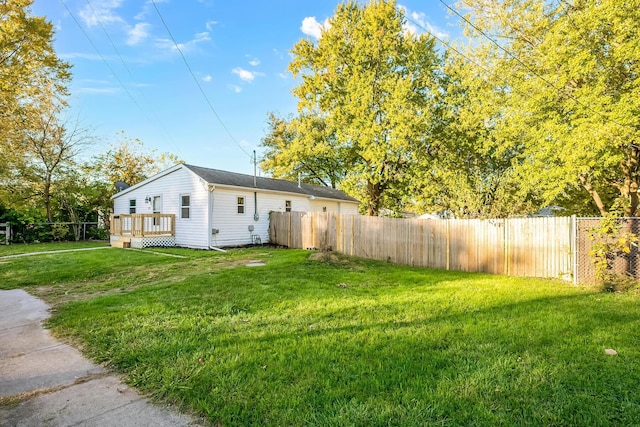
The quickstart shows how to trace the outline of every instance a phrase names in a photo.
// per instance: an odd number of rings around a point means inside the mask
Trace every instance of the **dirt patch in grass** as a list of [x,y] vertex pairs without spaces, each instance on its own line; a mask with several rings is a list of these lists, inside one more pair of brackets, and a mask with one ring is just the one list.
[[225,269],[231,269],[245,266],[247,262],[245,259],[223,259],[200,258],[174,264],[155,265],[151,270],[148,266],[140,266],[130,267],[125,271],[106,275],[86,281],[44,285],[32,288],[30,292],[45,301],[54,308],[72,301],[89,300],[102,296],[125,293],[130,292],[141,287],[159,284],[179,283],[186,279],[189,271],[197,271],[201,274],[210,274]]

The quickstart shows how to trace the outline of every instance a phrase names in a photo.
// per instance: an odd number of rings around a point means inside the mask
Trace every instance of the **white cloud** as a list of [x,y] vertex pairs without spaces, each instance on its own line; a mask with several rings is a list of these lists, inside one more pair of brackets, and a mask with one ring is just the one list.
[[285,80],[289,78],[289,76],[285,73],[278,73],[278,75],[280,78],[285,79]]
[[[196,48],[198,44],[211,40],[208,32],[202,32],[194,35],[194,37],[192,40],[182,43],[178,43],[178,48],[184,53],[192,50]],[[161,49],[173,51],[176,50],[176,46],[172,40],[165,38],[159,38],[155,40],[155,46]]]
[[257,66],[261,63],[258,59],[254,59],[250,61],[249,60],[249,64],[255,67],[256,66]]
[[249,71],[244,69],[240,67],[235,67],[237,68],[232,69],[232,73],[237,75],[241,80],[248,82],[252,82],[255,78],[257,76],[263,75],[262,73]]
[[210,75],[206,75],[202,77],[202,80],[207,83],[211,82],[212,80],[212,76]]
[[425,33],[425,31],[438,38],[448,38],[449,34],[439,29],[428,21],[425,13],[421,12],[411,11],[405,6],[400,5],[396,6],[404,13],[406,21],[403,25],[403,28],[406,33],[416,35]]
[[132,46],[138,44],[146,39],[149,35],[149,31],[150,25],[149,23],[142,22],[136,24],[128,30],[128,38],[125,44]]
[[229,88],[235,92],[236,93],[240,93],[242,90],[243,89],[239,86],[235,85],[229,85]]
[[273,51],[276,56],[280,59],[284,59],[284,56],[278,49],[274,48]]
[[313,37],[318,40],[321,36],[322,29],[329,29],[330,25],[327,18],[323,23],[318,22],[314,16],[310,17],[305,17],[302,22],[302,26],[300,28],[303,33]]
[[80,93],[100,95],[112,95],[117,93],[121,91],[117,88],[107,88],[87,87],[81,87],[74,90],[75,93]]
[[95,1],[89,3],[80,10],[79,15],[86,26],[90,28],[99,24],[107,25],[115,23],[124,23],[124,19],[115,12],[115,9],[119,8],[123,0],[103,0]]
[[65,60],[78,59],[82,59],[94,61],[100,61],[104,58],[97,54],[93,53],[72,52],[70,53],[63,53],[59,54],[60,58],[64,59]]
[[205,26],[208,31],[212,31],[214,26],[218,24],[218,22],[213,20],[208,20],[205,24]]

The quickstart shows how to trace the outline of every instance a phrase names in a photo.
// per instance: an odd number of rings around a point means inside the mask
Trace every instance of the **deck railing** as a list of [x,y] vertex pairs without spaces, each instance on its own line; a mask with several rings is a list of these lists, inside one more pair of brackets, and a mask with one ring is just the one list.
[[147,236],[174,236],[175,230],[175,214],[112,214],[110,217],[110,231],[111,235],[120,236],[144,237]]

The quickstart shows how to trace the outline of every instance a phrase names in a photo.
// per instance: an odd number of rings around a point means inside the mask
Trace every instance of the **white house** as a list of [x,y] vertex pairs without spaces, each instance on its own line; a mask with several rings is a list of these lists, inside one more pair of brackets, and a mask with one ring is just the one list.
[[339,190],[282,180],[254,176],[184,164],[178,164],[114,195],[114,213],[111,220],[111,245],[118,246],[145,247],[150,246],[179,246],[203,249],[256,243],[268,241],[269,211],[322,211],[346,214],[357,214],[359,201]]

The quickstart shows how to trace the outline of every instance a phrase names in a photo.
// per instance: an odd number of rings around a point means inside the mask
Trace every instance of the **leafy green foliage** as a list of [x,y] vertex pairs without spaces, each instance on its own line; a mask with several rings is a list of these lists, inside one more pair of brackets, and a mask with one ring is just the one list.
[[[533,2],[522,0],[488,3],[481,0],[467,0],[461,3],[467,8],[474,27],[468,26],[469,33],[479,42],[473,57],[494,73],[488,80],[509,88],[503,93],[501,110],[504,121],[502,131],[514,137],[498,139],[498,147],[515,148],[518,154],[513,168],[519,179],[520,195],[533,193],[545,204],[566,204],[570,207],[586,206],[578,200],[591,199],[591,212],[606,213],[618,197],[626,202],[624,214],[631,217],[637,213],[638,203],[640,146],[640,83],[637,66],[640,50],[637,35],[640,31],[640,10],[638,2],[593,1]],[[497,41],[501,47],[488,40],[487,35]]]
[[286,120],[270,113],[268,121],[269,127],[268,133],[262,140],[262,146],[267,148],[260,165],[262,169],[277,178],[295,181],[299,178],[306,183],[336,188],[345,177],[347,165],[353,163],[348,159],[348,150],[342,150],[336,139],[335,133],[330,131],[326,122],[320,116],[304,115]]
[[288,144],[273,144],[277,136],[273,130],[263,143],[270,149],[263,164],[268,170],[278,164],[291,171],[302,170],[329,158],[329,163],[324,171],[332,169],[342,188],[362,201],[368,215],[377,215],[383,207],[396,211],[406,191],[414,156],[424,146],[428,128],[425,118],[429,115],[433,93],[436,89],[436,70],[439,62],[433,39],[425,35],[416,36],[403,31],[404,15],[393,1],[375,0],[363,6],[353,1],[339,5],[317,42],[307,39],[300,40],[292,50],[293,58],[289,68],[295,77],[301,77],[300,83],[293,91],[298,100],[299,117],[292,121],[295,132],[289,131]]
[[[29,11],[33,0],[10,0],[0,3],[0,150],[3,154],[3,160],[0,166],[0,204],[13,207],[18,204],[28,207],[36,193],[47,212],[47,217],[51,218],[50,189],[52,176],[60,163],[64,161],[67,153],[58,149],[69,141],[64,136],[64,127],[58,123],[57,115],[66,105],[65,98],[68,94],[67,85],[70,78],[70,65],[57,57],[53,48],[53,25],[44,18],[32,16]],[[23,183],[25,176],[33,175],[38,179],[32,187]]]
[[606,214],[600,221],[598,225],[588,235],[593,241],[592,249],[589,254],[593,259],[597,278],[601,283],[606,291],[623,291],[631,289],[637,286],[637,281],[631,276],[625,273],[619,273],[614,270],[614,263],[616,259],[622,259],[628,261],[624,256],[631,253],[631,248],[638,245],[638,236],[633,233],[625,227],[625,219],[620,218],[621,213],[614,205],[614,209]]
[[90,166],[97,179],[111,187],[111,193],[115,191],[113,184],[118,181],[125,182],[130,185],[134,185],[155,174],[169,167],[181,162],[176,156],[170,153],[157,153],[157,150],[145,147],[142,141],[137,138],[129,138],[123,131],[118,135],[119,141],[111,145],[110,149],[94,158]]

